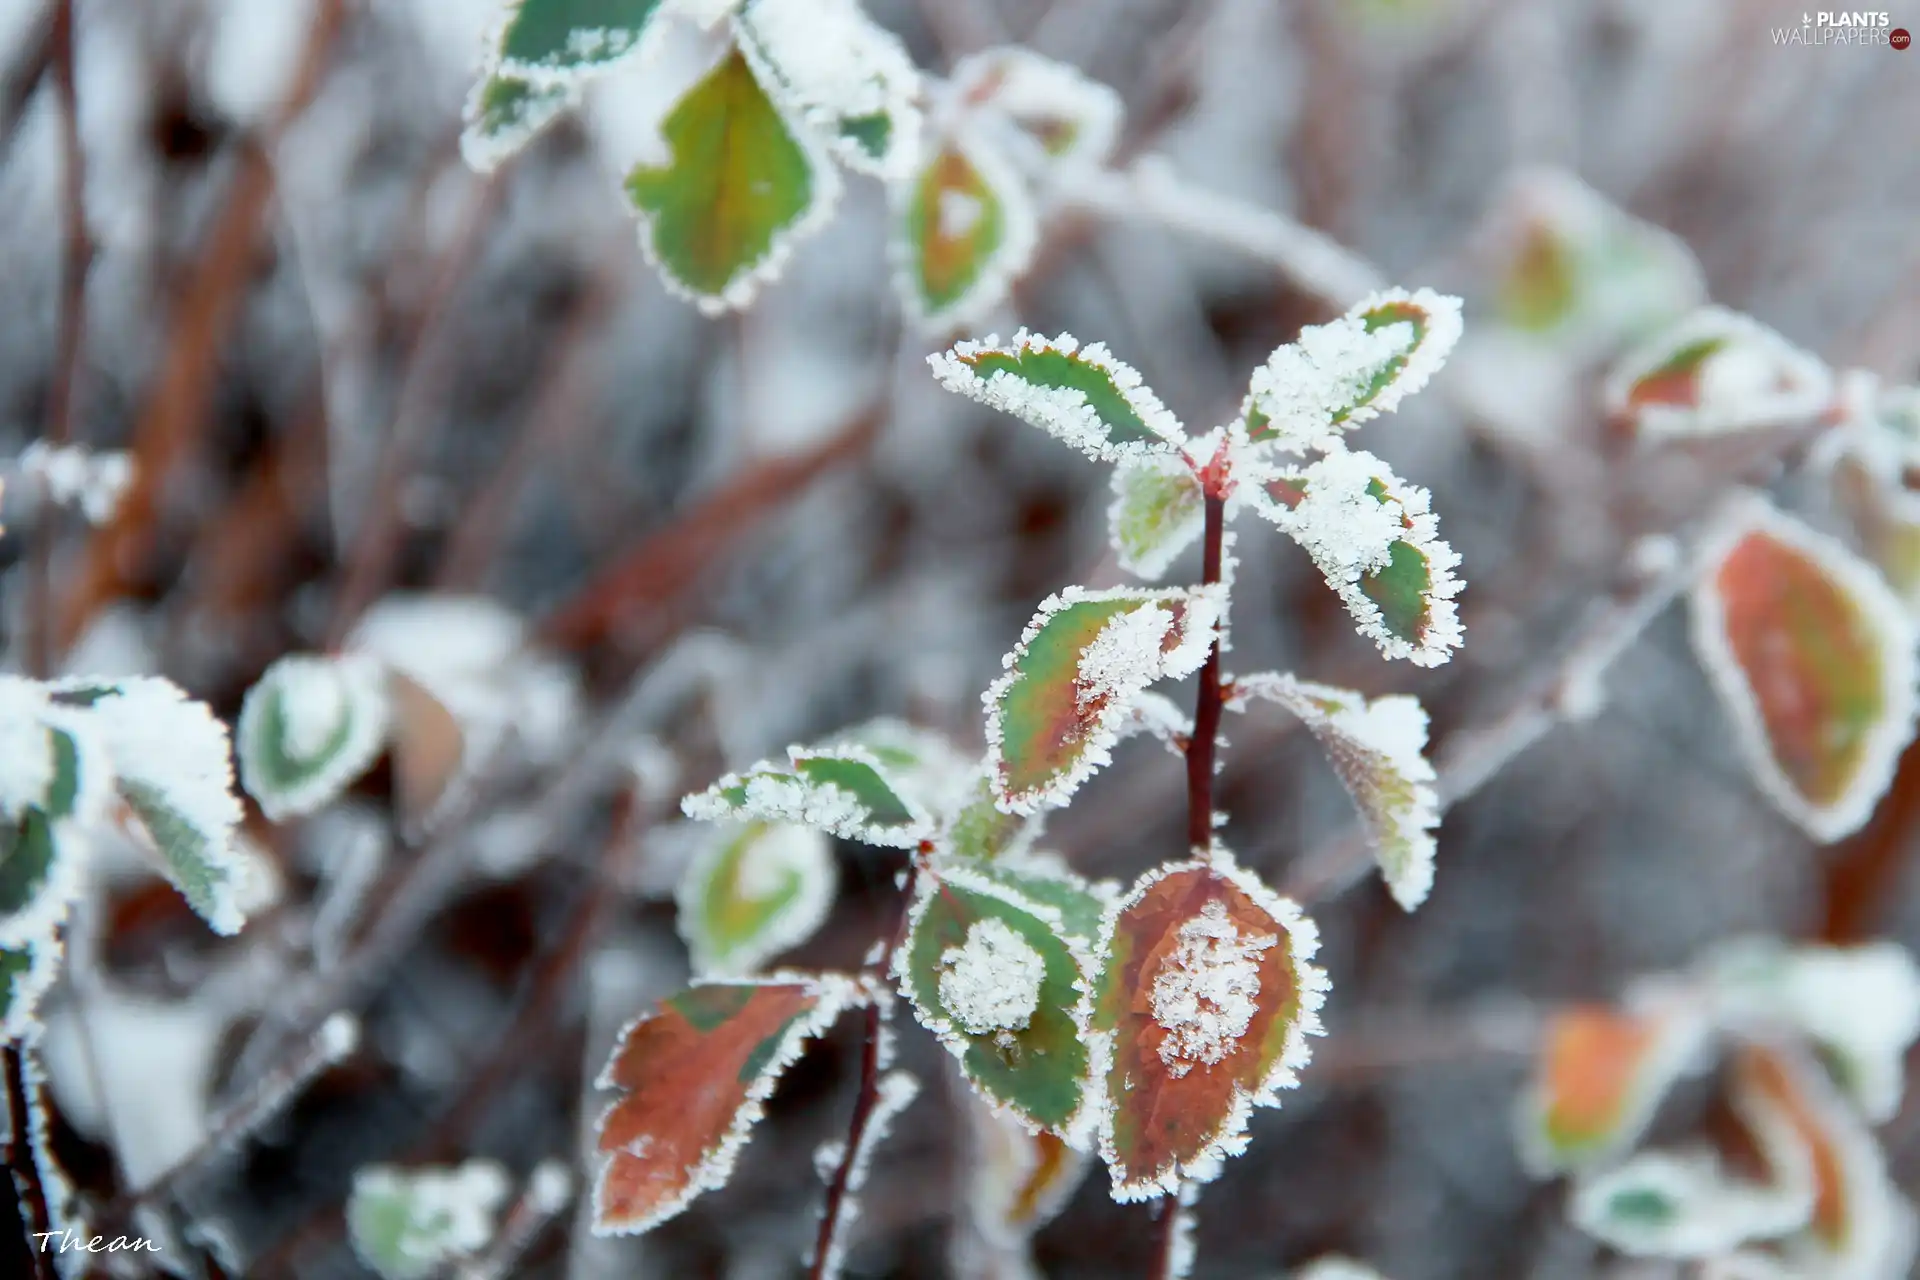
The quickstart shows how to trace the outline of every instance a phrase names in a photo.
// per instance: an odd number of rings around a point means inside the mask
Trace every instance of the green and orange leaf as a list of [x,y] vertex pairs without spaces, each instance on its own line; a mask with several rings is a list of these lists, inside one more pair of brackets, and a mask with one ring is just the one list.
[[783,1071],[800,1055],[807,1041],[824,1033],[843,1010],[874,998],[859,982],[840,976],[773,975],[760,982],[702,982],[670,998],[625,1030],[597,1084],[624,1094],[599,1118],[596,1145],[606,1161],[596,1181],[594,1227],[601,1234],[642,1233],[682,1211],[695,1196],[726,1184],[738,1154]]
[[917,172],[896,187],[891,246],[897,287],[911,313],[928,332],[944,332],[978,321],[1002,302],[1015,279],[1028,267],[1038,243],[1038,218],[1032,196],[1012,166],[981,138],[964,129],[927,146]]
[[1046,600],[1005,662],[1008,672],[986,692],[989,759],[1000,808],[1023,814],[1064,805],[1082,781],[1107,763],[1129,713],[1129,699],[1155,681],[1186,676],[1201,666],[1214,640],[1219,610],[1216,593],[1208,591],[1121,589],[1098,591],[1072,587]]
[[1625,356],[1609,376],[1604,393],[1608,414],[1650,439],[1708,435],[1759,429],[1802,427],[1819,419],[1833,403],[1833,375],[1822,362],[1749,316],[1720,307],[1707,305],[1666,328]]
[[1211,861],[1167,864],[1146,874],[1106,915],[1096,953],[1099,969],[1087,996],[1087,1020],[1097,1048],[1095,1073],[1103,1092],[1098,1139],[1117,1201],[1168,1195],[1184,1182],[1210,1181],[1226,1157],[1241,1152],[1250,1111],[1254,1106],[1278,1106],[1280,1089],[1292,1087],[1309,1056],[1308,1035],[1320,1034],[1319,1011],[1327,985],[1325,974],[1311,963],[1319,933],[1291,901],[1279,898],[1217,848]]
[[940,1037],[978,1093],[1027,1124],[1079,1141],[1089,1116],[1089,1056],[1080,1019],[1080,994],[1090,965],[1083,945],[1068,936],[1059,912],[982,873],[984,869],[948,862],[923,875],[912,906],[907,939],[894,958],[895,973],[919,1020]]
[[696,974],[718,976],[750,973],[774,957],[809,938],[826,918],[837,889],[838,871],[828,837],[817,829],[800,825],[756,822],[721,826],[691,860],[676,893],[677,927],[691,954]]
[[937,379],[949,389],[1020,418],[1099,460],[1110,461],[1151,453],[1173,456],[1187,440],[1181,426],[1134,369],[1114,358],[1101,343],[1082,345],[1068,333],[1050,339],[1022,329],[1003,345],[995,334],[980,342],[963,341],[948,351],[927,357]]
[[999,1250],[1017,1247],[1060,1211],[1083,1179],[1089,1158],[1052,1132],[1036,1132],[977,1096],[966,1108],[968,1147],[967,1205],[971,1222],[990,1247]]
[[1672,1084],[1696,1064],[1707,1030],[1699,1010],[1675,999],[1628,1011],[1598,1004],[1570,1006],[1556,1013],[1545,1028],[1534,1077],[1525,1093],[1518,1117],[1519,1150],[1525,1164],[1538,1176],[1600,1165],[1631,1146],[1643,1133]]
[[1743,754],[1766,797],[1816,839],[1832,842],[1863,825],[1890,781],[1898,758],[1914,732],[1917,634],[1908,614],[1877,572],[1843,545],[1757,499],[1741,505],[1706,549],[1708,569],[1693,591],[1693,643],[1733,724]]
[[794,244],[825,221],[839,195],[840,179],[810,130],[792,123],[764,89],[745,56],[736,49],[693,86],[669,112],[661,129],[671,154],[665,165],[636,165],[626,180],[625,189],[642,222],[641,243],[669,286],[710,315],[748,306],[762,284],[777,277]]

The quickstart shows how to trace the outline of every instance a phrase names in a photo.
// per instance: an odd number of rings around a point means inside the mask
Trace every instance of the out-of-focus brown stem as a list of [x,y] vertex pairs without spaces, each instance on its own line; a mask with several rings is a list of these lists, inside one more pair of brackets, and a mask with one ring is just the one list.
[[[80,140],[75,63],[75,21],[73,0],[57,0],[53,11],[48,69],[57,100],[62,166],[61,192],[63,231],[60,292],[55,359],[49,388],[44,439],[49,446],[59,447],[72,440],[85,330],[85,292],[94,249],[87,225],[84,157]],[[26,629],[25,665],[30,674],[47,675],[55,660],[55,620],[53,616],[52,562],[58,514],[51,503],[43,501],[41,525],[31,551]]]
[[1868,826],[1832,852],[1825,873],[1825,909],[1820,931],[1823,941],[1838,944],[1859,942],[1873,933],[1887,904],[1894,900],[1900,878],[1920,830],[1920,745],[1910,745],[1902,756],[1888,792]]
[[30,1128],[30,1101],[22,1057],[29,1050],[18,1044],[7,1044],[4,1049],[5,1098],[9,1120],[6,1154],[16,1191],[20,1217],[26,1238],[23,1242],[37,1280],[47,1280],[53,1274],[46,1254],[35,1238],[51,1231],[50,1215],[31,1149]]
[[207,426],[219,349],[244,296],[258,237],[275,187],[271,150],[316,94],[347,15],[345,0],[319,0],[303,55],[275,118],[261,136],[241,146],[224,206],[212,221],[203,256],[192,271],[167,326],[172,338],[132,435],[132,478],[110,523],[90,542],[86,559],[61,608],[57,646],[70,646],[100,607],[118,594],[141,565],[168,480]]
[[863,454],[879,432],[889,404],[883,397],[861,411],[833,435],[806,452],[754,464],[665,527],[645,536],[551,612],[539,627],[543,640],[565,649],[582,649],[601,641],[641,608],[670,601],[692,583],[696,576],[762,520],[839,463]]

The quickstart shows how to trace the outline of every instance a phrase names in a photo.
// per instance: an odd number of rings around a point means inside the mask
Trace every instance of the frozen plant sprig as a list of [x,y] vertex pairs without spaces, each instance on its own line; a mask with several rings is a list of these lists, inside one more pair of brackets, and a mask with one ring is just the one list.
[[[1122,468],[1113,511],[1122,562],[1166,571],[1195,537],[1203,544],[1199,579],[1178,587],[1065,588],[1043,601],[983,699],[987,757],[976,766],[927,733],[867,727],[728,774],[682,802],[688,817],[844,838],[905,853],[901,923],[870,950],[862,976],[792,973],[695,985],[627,1028],[603,1081],[626,1092],[601,1121],[596,1220],[602,1230],[645,1231],[725,1179],[776,1072],[846,1006],[865,1004],[869,1031],[851,1134],[818,1155],[829,1188],[811,1272],[818,1279],[838,1272],[857,1186],[887,1113],[906,1092],[884,1070],[891,1048],[889,979],[993,1115],[1073,1151],[1101,1154],[1119,1201],[1175,1196],[1183,1206],[1245,1146],[1252,1109],[1275,1105],[1307,1065],[1327,986],[1313,923],[1234,860],[1219,842],[1211,789],[1221,716],[1263,698],[1280,703],[1309,724],[1359,805],[1394,897],[1411,911],[1433,882],[1434,773],[1424,756],[1427,717],[1413,698],[1364,696],[1271,671],[1229,679],[1219,669],[1233,581],[1227,513],[1251,507],[1303,544],[1391,655],[1437,664],[1459,645],[1452,552],[1438,539],[1429,496],[1343,441],[1346,430],[1387,411],[1434,374],[1459,332],[1455,300],[1396,290],[1371,297],[1266,365],[1238,421],[1191,436],[1140,377],[1100,345],[1026,334],[959,345],[930,359],[940,382]],[[1188,781],[1187,845],[1126,890],[1085,882],[1059,857],[1034,850],[1045,813],[1066,806],[1125,738],[1147,732],[1185,757]],[[805,931],[760,906],[774,890],[796,892],[791,858],[758,863],[734,836],[692,866],[681,896],[683,927],[704,969],[718,933],[688,923],[726,919],[730,945],[758,958],[790,945]],[[1198,674],[1200,692],[1191,718],[1151,686]],[[1170,1212],[1160,1261],[1185,1265],[1191,1244]],[[752,1087],[714,1091],[697,1082],[740,1073]]]

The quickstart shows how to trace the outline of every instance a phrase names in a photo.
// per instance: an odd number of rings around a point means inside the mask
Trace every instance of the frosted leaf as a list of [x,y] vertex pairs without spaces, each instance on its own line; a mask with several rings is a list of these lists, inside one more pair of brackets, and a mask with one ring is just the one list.
[[1569,1200],[1569,1217],[1576,1226],[1613,1248],[1630,1256],[1697,1259],[1723,1254],[1751,1241],[1778,1238],[1805,1225],[1814,1206],[1809,1183],[1769,1186],[1734,1180],[1710,1151],[1665,1152],[1648,1151],[1578,1181]]
[[1185,443],[1185,432],[1135,370],[1113,358],[1100,342],[1083,346],[1068,333],[1051,339],[1021,329],[1004,345],[994,334],[982,342],[962,341],[947,352],[929,355],[928,362],[942,386],[1026,421],[1101,461],[1149,453],[1169,454]]
[[919,105],[920,75],[903,43],[890,32],[874,23],[855,0],[756,0],[737,15],[734,27],[759,79],[787,111],[829,139],[836,156],[852,168],[891,180],[905,179],[920,156],[923,121]]
[[[1028,851],[1006,854],[990,862],[969,862],[967,870],[1057,914],[1058,929],[1071,941],[1091,945],[1108,905],[1118,894],[1118,884],[1112,881],[1090,882],[1077,874],[1062,858],[1050,853]],[[943,871],[948,863],[944,857],[934,864]]]
[[91,525],[102,525],[111,518],[134,475],[131,457],[123,451],[94,451],[80,445],[52,445],[36,439],[23,450],[16,463],[22,474],[39,482],[49,500],[60,506],[78,508]]
[[475,83],[465,103],[460,144],[462,156],[470,168],[482,174],[492,173],[510,158],[520,152],[551,123],[578,106],[583,93],[580,80],[565,80],[539,85],[504,74],[496,68],[485,71]]
[[1783,1255],[1794,1275],[1873,1278],[1909,1275],[1915,1248],[1913,1210],[1890,1179],[1884,1155],[1858,1116],[1834,1093],[1811,1062],[1800,1055],[1777,1047],[1751,1043],[1740,1047],[1734,1062],[1731,1098],[1735,1111],[1748,1126],[1776,1181],[1786,1183],[1804,1175],[1812,1178],[1812,1215],[1805,1227],[1783,1241]]
[[1407,396],[1419,391],[1442,365],[1461,335],[1460,300],[1424,289],[1415,292],[1393,289],[1369,296],[1331,324],[1305,327],[1296,342],[1278,347],[1253,376],[1236,428],[1246,441],[1291,453],[1337,446],[1342,432],[1394,409]]
[[1089,966],[1083,945],[1067,935],[1059,911],[965,864],[947,863],[921,876],[910,912],[905,942],[894,952],[893,971],[918,1020],[942,1040],[976,1090],[1029,1125],[1078,1141],[1086,1121],[1088,1056],[1078,1012],[1080,990]]
[[472,1160],[456,1168],[403,1169],[383,1165],[365,1166],[355,1172],[346,1212],[348,1232],[356,1257],[385,1280],[424,1280],[444,1273],[449,1263],[478,1254],[494,1236],[496,1214],[510,1192],[506,1171],[493,1160]]
[[1384,879],[1397,902],[1409,912],[1421,905],[1430,890],[1434,874],[1435,842],[1433,834],[1440,817],[1434,786],[1436,774],[1424,754],[1429,721],[1417,699],[1395,694],[1370,701],[1354,691],[1297,680],[1290,675],[1263,673],[1229,680],[1226,708],[1241,711],[1253,696],[1274,701],[1301,718],[1320,743],[1360,811]]
[[45,723],[48,704],[44,689],[34,681],[0,674],[0,762],[0,817],[18,818],[29,808],[43,804],[55,776],[54,743]]
[[1748,316],[1714,305],[1699,309],[1628,353],[1609,375],[1603,393],[1607,414],[1631,424],[1639,434],[1654,439],[1722,434],[1749,430],[1805,426],[1827,412],[1835,394],[1832,374],[1821,361]]
[[1032,195],[1014,167],[974,129],[963,127],[924,146],[915,172],[904,182],[891,184],[892,209],[889,249],[896,289],[923,331],[944,334],[979,321],[1004,301],[1014,281],[1028,268],[1039,243],[1039,222]]
[[693,303],[709,317],[749,306],[762,286],[779,278],[795,246],[826,223],[841,193],[841,179],[816,131],[794,120],[775,102],[742,51],[736,47],[673,105],[660,128],[670,154],[664,163],[641,162],[625,177],[624,190],[641,223],[641,246],[671,292]]
[[911,795],[894,784],[890,773],[874,753],[859,745],[838,744],[817,748],[789,747],[787,768],[766,760],[739,774],[727,774],[704,792],[686,796],[682,802],[683,813],[698,820],[747,819],[812,826],[844,838],[887,847],[911,848],[934,833],[932,819]]
[[241,781],[270,821],[309,814],[336,798],[371,766],[385,745],[388,716],[386,674],[379,663],[366,655],[349,654],[334,658],[300,655],[282,658],[269,667],[245,698],[235,731]]
[[1155,453],[1123,458],[1112,473],[1113,500],[1109,508],[1109,539],[1123,570],[1151,581],[1162,577],[1180,553],[1200,538],[1204,525],[1204,494],[1196,475],[1183,458]]
[[847,1243],[860,1214],[858,1192],[864,1188],[875,1151],[890,1133],[899,1114],[917,1098],[921,1087],[918,1078],[903,1070],[888,1071],[877,1081],[873,1103],[858,1143],[849,1159],[845,1190],[827,1247],[827,1257],[818,1274],[826,1280],[842,1275]]
[[1254,468],[1241,487],[1251,506],[1304,547],[1345,605],[1362,635],[1374,641],[1386,657],[1406,659],[1421,667],[1444,664],[1464,639],[1454,599],[1465,585],[1451,574],[1460,558],[1438,535],[1438,522],[1427,490],[1402,482],[1382,461],[1367,452],[1340,450],[1303,469]]
[[1028,813],[1064,805],[1084,779],[1105,765],[1126,721],[1132,696],[1159,679],[1184,677],[1201,667],[1214,640],[1221,594],[1215,589],[1176,590],[1114,589],[1100,592],[1074,586],[1044,601],[1005,663],[1008,673],[986,690],[988,752],[1000,806],[1011,813]]
[[1493,283],[1492,309],[1504,327],[1582,358],[1604,354],[1682,316],[1707,301],[1706,285],[1698,263],[1684,242],[1665,230],[1631,216],[1569,172],[1541,168],[1517,174],[1501,198],[1488,238],[1497,242],[1489,268]]
[[1117,141],[1123,114],[1121,99],[1111,88],[1087,77],[1074,68],[1016,45],[973,52],[955,64],[951,78],[952,91],[963,104],[994,110],[1031,138],[1052,169],[1064,176],[1081,167],[1105,162]]
[[241,904],[249,888],[251,868],[235,842],[243,812],[235,791],[229,732],[204,703],[190,700],[177,686],[159,677],[138,677],[106,683],[81,678],[52,684],[55,701],[86,710],[83,717],[97,735],[111,766],[119,793],[162,858],[171,881],[216,933],[237,933],[245,921]]
[[1890,940],[1853,946],[1788,945],[1774,939],[1756,938],[1732,941],[1715,948],[1701,967],[1714,993],[1720,1019],[1751,1033],[1787,1029],[1815,1041],[1840,1085],[1871,1123],[1886,1123],[1898,1112],[1904,1092],[1904,1059],[1920,1032],[1920,968],[1906,949]]
[[1538,1178],[1574,1169],[1601,1166],[1636,1143],[1674,1082],[1698,1067],[1710,1029],[1698,1002],[1654,991],[1640,1007],[1624,1011],[1601,1005],[1575,1005],[1555,1013],[1543,1032],[1540,1056],[1516,1115],[1516,1135],[1523,1165]]
[[961,752],[947,736],[896,719],[882,717],[839,732],[833,738],[834,745],[865,748],[887,771],[889,779],[903,795],[908,795],[928,813],[947,817],[959,811],[971,797],[980,777],[980,761]]
[[57,933],[49,932],[37,939],[0,946],[0,1037],[10,1042],[25,1039],[38,1033],[39,1025],[37,1015],[39,1002],[58,976],[63,955],[63,944]]
[[995,781],[996,771],[990,759],[976,775],[963,803],[953,812],[940,836],[940,847],[950,856],[971,859],[1017,858],[1029,851],[1044,829],[1045,811],[1025,815],[1008,813],[999,808]]
[[1192,735],[1192,724],[1188,713],[1166,696],[1149,691],[1134,694],[1129,701],[1127,718],[1121,726],[1121,738],[1139,734],[1149,734],[1166,744],[1177,754],[1182,754]]
[[690,949],[696,974],[718,976],[747,973],[811,936],[825,920],[837,890],[838,872],[828,838],[819,831],[802,825],[730,824],[716,829],[688,866],[676,894],[678,930]]
[[645,39],[659,30],[662,11],[671,6],[659,0],[513,0],[497,42],[500,68],[513,77],[543,87],[576,81],[584,75],[603,73],[630,57],[643,57],[650,42]]
[[871,999],[862,984],[841,975],[775,974],[755,982],[733,981],[700,983],[672,997],[624,1030],[597,1087],[621,1089],[624,1095],[604,1112],[597,1125],[597,1149],[606,1159],[595,1185],[594,1229],[597,1234],[639,1234],[678,1214],[700,1193],[726,1185],[739,1153],[784,1071],[843,1011]]
[[1158,1051],[1170,1077],[1182,1078],[1196,1065],[1213,1065],[1238,1048],[1259,1006],[1261,953],[1279,943],[1277,934],[1244,935],[1228,914],[1222,901],[1208,900],[1197,915],[1177,928],[1174,946],[1161,961],[1153,977],[1149,999],[1153,1017],[1165,1034]]
[[942,953],[938,986],[941,1004],[962,1030],[973,1036],[1003,1030],[1025,1030],[1037,1006],[1046,966],[1042,956],[1000,918],[983,917],[970,924],[963,943]]
[[1319,1011],[1327,985],[1325,973],[1311,963],[1319,933],[1292,902],[1275,895],[1216,845],[1210,862],[1171,863],[1150,871],[1108,909],[1094,950],[1099,967],[1083,1001],[1094,1051],[1094,1078],[1101,1092],[1098,1146],[1110,1169],[1113,1196],[1122,1201],[1150,1198],[1216,1177],[1224,1160],[1245,1150],[1247,1124],[1253,1106],[1279,1106],[1279,1090],[1292,1087],[1309,1056],[1307,1037],[1320,1033]]
[[1691,593],[1693,644],[1736,731],[1736,741],[1764,796],[1815,839],[1829,843],[1862,826],[1891,781],[1899,755],[1914,734],[1920,633],[1879,573],[1839,542],[1755,498],[1738,505],[1702,545],[1702,563],[1710,567]]

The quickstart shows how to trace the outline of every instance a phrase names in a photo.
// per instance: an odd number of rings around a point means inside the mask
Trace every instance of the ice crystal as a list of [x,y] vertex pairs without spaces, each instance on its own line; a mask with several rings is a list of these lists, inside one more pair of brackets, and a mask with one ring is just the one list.
[[1150,999],[1155,1020],[1168,1032],[1158,1051],[1173,1078],[1185,1076],[1195,1064],[1209,1065],[1219,1061],[1236,1046],[1258,1008],[1260,954],[1278,943],[1277,935],[1243,936],[1220,900],[1206,901],[1199,914],[1179,927],[1176,947],[1161,963],[1153,982]]
[[1045,977],[1045,961],[1038,951],[1002,919],[987,917],[972,923],[961,946],[948,949],[942,956],[939,994],[943,1005],[966,1032],[977,1035],[1000,1031],[1025,1029],[1038,1006],[1041,986]]

